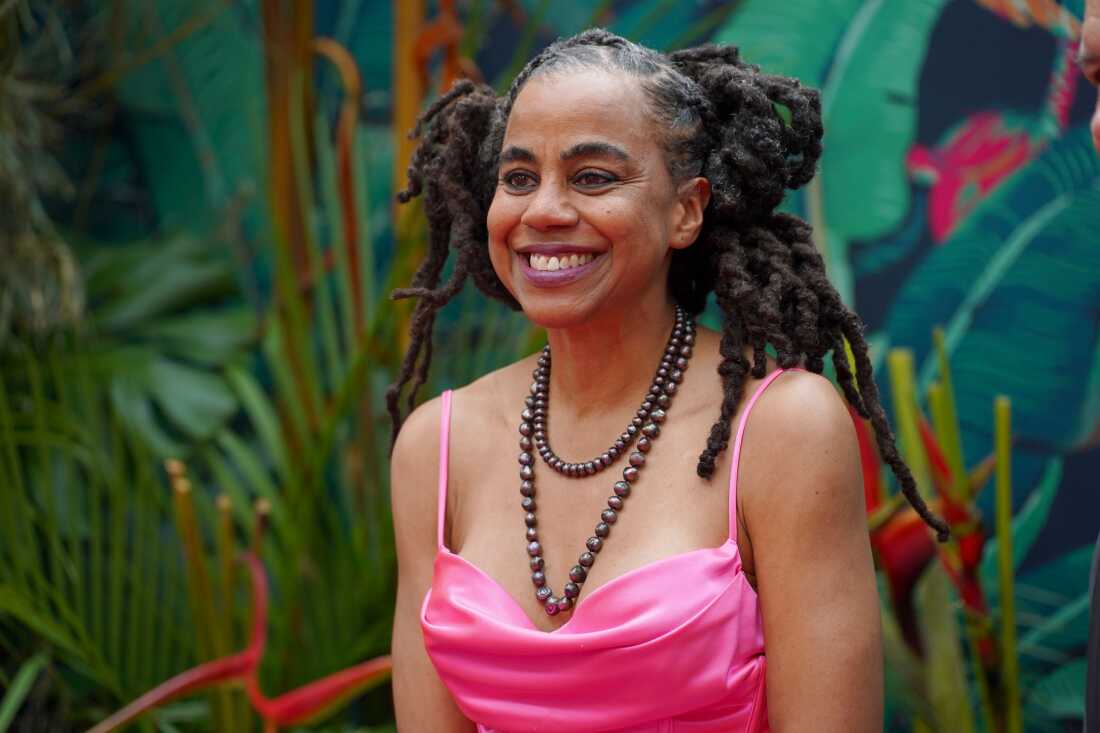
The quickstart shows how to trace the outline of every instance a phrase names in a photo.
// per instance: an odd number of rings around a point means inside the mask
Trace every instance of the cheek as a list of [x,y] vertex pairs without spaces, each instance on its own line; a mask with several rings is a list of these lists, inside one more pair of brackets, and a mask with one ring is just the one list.
[[486,221],[490,259],[495,270],[503,282],[508,283],[510,270],[510,248],[508,244],[508,238],[519,219],[515,204],[498,194],[493,200],[488,211]]
[[1100,90],[1098,90],[1096,104],[1091,122],[1091,131],[1094,145],[1098,153],[1100,153]]

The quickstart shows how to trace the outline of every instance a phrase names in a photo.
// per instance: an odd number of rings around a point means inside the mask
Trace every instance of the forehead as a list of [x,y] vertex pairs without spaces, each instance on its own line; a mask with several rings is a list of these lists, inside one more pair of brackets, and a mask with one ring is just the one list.
[[643,149],[656,146],[654,131],[646,109],[647,102],[638,80],[631,76],[594,70],[565,69],[560,71],[552,70],[531,78],[520,91],[509,115],[505,136],[506,143],[530,148],[540,144],[572,145],[580,138],[613,141],[630,147],[632,154],[640,154]]

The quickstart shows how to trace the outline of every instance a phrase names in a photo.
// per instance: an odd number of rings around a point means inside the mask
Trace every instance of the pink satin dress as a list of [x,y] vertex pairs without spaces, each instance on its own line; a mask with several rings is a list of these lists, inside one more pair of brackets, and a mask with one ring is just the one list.
[[632,570],[583,595],[566,624],[548,633],[537,628],[507,590],[474,565],[444,545],[451,391],[443,392],[440,450],[437,550],[432,584],[423,601],[420,619],[427,652],[461,711],[484,733],[555,731],[637,733],[755,733],[769,730],[765,693],[765,650],[758,596],[744,575],[736,540],[736,478],[747,416],[762,393],[784,369],[772,372],[752,394],[737,425],[729,483],[729,537],[723,545],[676,554]]

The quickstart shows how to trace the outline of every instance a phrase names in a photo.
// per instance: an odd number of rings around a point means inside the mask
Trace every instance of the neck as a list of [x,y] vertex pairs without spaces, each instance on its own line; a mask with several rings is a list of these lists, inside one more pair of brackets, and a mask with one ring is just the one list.
[[551,353],[550,393],[554,413],[567,417],[570,422],[595,416],[621,413],[625,405],[635,410],[649,388],[673,327],[676,311],[671,300],[659,300],[629,313],[608,314],[575,327],[547,330]]

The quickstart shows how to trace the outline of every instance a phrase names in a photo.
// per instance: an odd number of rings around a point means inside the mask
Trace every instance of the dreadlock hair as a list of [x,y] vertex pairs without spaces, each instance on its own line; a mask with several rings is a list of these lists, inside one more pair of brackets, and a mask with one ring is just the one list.
[[[719,373],[723,384],[722,403],[696,467],[699,477],[710,478],[718,455],[726,448],[747,373],[762,379],[766,372],[766,344],[773,344],[781,368],[800,365],[820,375],[829,351],[844,398],[873,426],[883,459],[890,465],[908,501],[943,542],[950,536],[948,524],[928,510],[899,451],[878,396],[861,321],[844,303],[827,278],[823,259],[812,242],[810,226],[796,217],[774,211],[786,192],[811,180],[821,151],[822,130],[819,93],[792,78],[763,74],[757,66],[743,62],[736,47],[709,44],[664,55],[599,28],[551,44],[527,64],[500,99],[488,86],[463,79],[424,113],[409,136],[422,136],[408,168],[408,187],[396,195],[402,204],[422,194],[429,227],[428,253],[409,287],[393,290],[392,299],[418,297],[411,323],[411,340],[397,380],[385,393],[395,439],[403,421],[399,404],[401,389],[412,380],[406,408],[413,410],[417,390],[425,383],[431,358],[431,331],[437,310],[457,294],[469,276],[483,293],[517,310],[521,307],[496,276],[488,254],[486,216],[495,191],[499,155],[508,116],[521,89],[532,76],[588,69],[610,70],[636,78],[648,101],[648,111],[661,135],[669,170],[674,182],[701,175],[710,181],[711,195],[700,234],[693,246],[673,251],[667,285],[674,300],[691,314],[700,313],[712,291],[722,315]],[[451,278],[440,284],[444,263],[453,249],[456,260]],[[850,370],[845,342],[850,343],[857,374]],[[744,356],[744,347],[752,346],[752,364]],[[781,106],[790,114],[788,123],[776,108]]]

